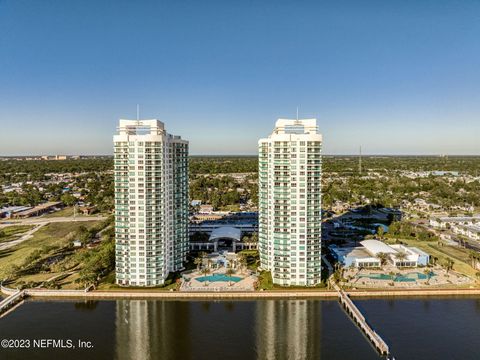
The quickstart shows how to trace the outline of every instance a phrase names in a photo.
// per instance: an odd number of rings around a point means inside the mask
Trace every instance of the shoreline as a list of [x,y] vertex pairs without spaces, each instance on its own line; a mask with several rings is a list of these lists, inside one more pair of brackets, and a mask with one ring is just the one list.
[[[172,300],[201,299],[283,299],[338,298],[338,293],[333,290],[310,291],[288,290],[244,292],[204,292],[150,291],[117,291],[97,290],[86,292],[83,290],[56,290],[26,289],[25,292],[29,297],[38,298],[70,298],[93,299],[168,299]],[[432,297],[453,296],[480,296],[480,288],[474,289],[433,289],[423,290],[419,289],[415,290],[365,290],[345,291],[350,297],[355,298],[359,297],[370,298]],[[7,288],[2,286],[0,290],[4,295],[11,295],[18,291],[15,289]]]

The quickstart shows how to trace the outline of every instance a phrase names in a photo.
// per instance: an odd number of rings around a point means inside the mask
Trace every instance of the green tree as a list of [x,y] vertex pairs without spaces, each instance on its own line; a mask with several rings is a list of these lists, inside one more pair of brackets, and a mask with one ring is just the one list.
[[[206,277],[211,271],[210,268],[206,267],[204,267],[203,269],[202,267],[201,274]],[[204,281],[204,286],[207,286],[208,285],[208,281]]]
[[229,278],[229,286],[231,286],[232,285],[231,278],[234,273],[235,275],[235,270],[231,268],[229,268],[226,270],[226,274]]
[[194,263],[197,267],[197,271],[200,270],[200,266],[201,266],[203,262],[203,258],[199,257],[197,257],[194,259]]
[[406,260],[408,256],[407,253],[403,252],[397,252],[399,253],[395,254],[396,259],[400,261],[401,262],[405,261]]
[[60,198],[61,201],[67,206],[71,206],[75,204],[77,200],[73,195],[69,193],[64,193]]
[[385,232],[383,226],[379,226],[377,229],[377,234],[380,239],[384,239],[383,238]]
[[387,262],[389,258],[389,256],[388,254],[383,252],[380,252],[376,254],[376,257],[379,259],[382,266],[386,265]]

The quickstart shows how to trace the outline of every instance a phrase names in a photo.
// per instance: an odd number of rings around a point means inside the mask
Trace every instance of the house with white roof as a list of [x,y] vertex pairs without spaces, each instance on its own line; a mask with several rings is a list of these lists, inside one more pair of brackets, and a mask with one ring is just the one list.
[[447,229],[453,226],[457,225],[472,226],[480,223],[480,216],[472,216],[468,217],[439,217],[431,218],[429,222],[432,227],[443,229]]
[[480,226],[478,225],[474,225],[470,226],[466,225],[456,225],[452,226],[452,231],[456,234],[462,235],[474,240],[480,240]]

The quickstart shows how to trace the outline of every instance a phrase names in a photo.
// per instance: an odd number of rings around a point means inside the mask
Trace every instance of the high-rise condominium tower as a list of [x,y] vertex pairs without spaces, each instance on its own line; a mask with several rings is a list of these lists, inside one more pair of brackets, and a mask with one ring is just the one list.
[[118,134],[114,136],[115,218],[116,258],[116,284],[131,286],[154,286],[163,284],[169,273],[182,269],[188,246],[188,142],[167,133],[162,122],[155,120],[120,120]]
[[321,186],[322,164],[321,155],[322,137],[318,129],[316,119],[295,120],[279,119],[272,134],[267,138],[259,140],[259,247],[261,267],[271,272],[274,283],[282,285],[315,285],[321,281]]

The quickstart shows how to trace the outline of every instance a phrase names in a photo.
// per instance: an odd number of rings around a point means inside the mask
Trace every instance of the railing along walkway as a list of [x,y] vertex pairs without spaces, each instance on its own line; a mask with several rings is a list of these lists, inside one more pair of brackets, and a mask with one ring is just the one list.
[[347,312],[354,321],[361,329],[379,352],[383,355],[389,355],[390,353],[389,347],[379,334],[376,333],[367,322],[364,316],[350,298],[335,282],[331,281],[331,285],[337,292],[341,303],[344,307]]
[[25,298],[26,294],[25,295],[25,290],[18,290],[18,291],[0,302],[0,314],[4,313],[5,312],[9,309],[14,306]]

